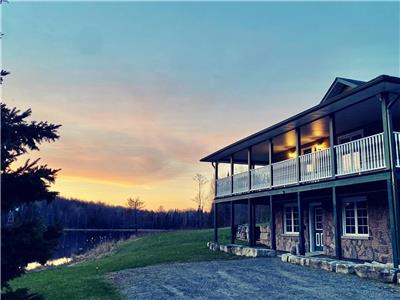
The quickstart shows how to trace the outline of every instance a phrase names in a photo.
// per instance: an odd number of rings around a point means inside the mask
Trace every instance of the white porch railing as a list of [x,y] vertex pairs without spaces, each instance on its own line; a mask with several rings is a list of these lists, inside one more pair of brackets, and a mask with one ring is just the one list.
[[231,177],[229,176],[217,180],[217,184],[216,188],[217,194],[218,197],[230,195],[231,193]]
[[394,136],[396,148],[396,167],[400,167],[400,132],[394,132]]
[[332,176],[331,170],[330,153],[330,148],[308,154],[300,156],[300,168],[301,176],[300,181],[302,182],[318,180]]
[[[297,159],[293,158],[255,169],[237,174],[223,178],[217,180],[217,197],[231,195],[231,179],[233,182],[233,194],[249,192],[249,173],[251,177],[251,190],[258,190],[293,184],[297,184]],[[335,146],[334,149],[336,155],[337,169],[336,176],[351,174],[380,169],[386,167],[384,149],[383,133],[382,133]],[[307,182],[331,177],[331,161],[330,148],[308,154],[299,157],[300,169],[300,182]],[[400,132],[394,132],[394,141],[396,150],[395,161],[397,167],[400,167]],[[273,171],[272,181],[273,185],[271,187],[271,166]]]
[[343,175],[362,172],[384,168],[385,166],[384,146],[383,141],[383,133],[378,134],[335,146],[337,161],[337,175]]
[[292,184],[297,183],[297,158],[292,158],[294,159],[290,159],[275,163],[272,164],[273,174],[273,186],[279,186]]
[[241,172],[243,173],[234,174],[233,177],[233,193],[240,193],[249,191],[249,172]]
[[271,187],[271,180],[270,165],[254,169],[253,168],[250,172],[251,176],[251,190],[257,190]]

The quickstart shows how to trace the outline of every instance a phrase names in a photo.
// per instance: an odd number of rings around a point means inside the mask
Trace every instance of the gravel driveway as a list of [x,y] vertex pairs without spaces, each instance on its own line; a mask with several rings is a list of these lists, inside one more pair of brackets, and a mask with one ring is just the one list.
[[359,278],[357,276],[332,273],[317,269],[313,269],[281,262],[278,258],[257,258],[226,261],[215,261],[207,262],[167,264],[133,269],[112,273],[110,277],[112,281],[120,290],[125,299],[380,299],[400,299],[400,286],[384,284]]

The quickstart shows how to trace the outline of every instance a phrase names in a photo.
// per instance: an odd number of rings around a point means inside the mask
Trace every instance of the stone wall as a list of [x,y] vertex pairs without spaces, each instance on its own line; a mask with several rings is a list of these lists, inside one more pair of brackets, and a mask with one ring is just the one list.
[[[387,197],[385,193],[377,193],[368,195],[367,200],[369,231],[369,238],[354,238],[342,237],[342,254],[343,258],[376,261],[383,263],[392,262],[392,251],[390,235],[390,231],[388,210]],[[333,256],[335,255],[334,231],[332,219],[332,207],[328,205],[324,205],[324,255]]]
[[281,204],[275,206],[275,217],[276,239],[276,246],[277,250],[290,252],[292,249],[297,247],[299,240],[298,235],[293,235],[285,234],[284,231],[284,216],[283,218],[284,210],[284,206],[285,205]]
[[260,238],[259,243],[268,247],[271,247],[271,229],[269,225],[265,226],[260,226]]

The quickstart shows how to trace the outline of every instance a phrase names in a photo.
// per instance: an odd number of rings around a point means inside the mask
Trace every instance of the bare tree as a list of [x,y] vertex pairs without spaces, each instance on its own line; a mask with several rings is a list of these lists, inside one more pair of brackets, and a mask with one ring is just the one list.
[[138,211],[144,208],[145,204],[143,201],[141,201],[139,197],[135,198],[129,198],[127,201],[128,207],[133,211],[134,219],[134,226],[136,234],[138,232],[137,219],[137,215]]
[[209,183],[209,187],[208,191],[206,195],[205,201],[206,211],[211,211],[214,198],[215,198],[215,192],[216,188],[215,186],[216,182],[215,180],[215,176],[213,176],[211,181]]
[[197,182],[198,186],[198,193],[192,200],[198,204],[198,210],[202,212],[204,207],[205,197],[203,191],[204,184],[205,185],[208,181],[208,180],[204,175],[197,173],[193,178],[193,180]]

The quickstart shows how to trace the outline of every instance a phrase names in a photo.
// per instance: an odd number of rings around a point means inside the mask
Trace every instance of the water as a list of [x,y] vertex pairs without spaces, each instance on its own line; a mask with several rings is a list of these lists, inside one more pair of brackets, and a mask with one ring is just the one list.
[[[127,239],[136,235],[135,231],[131,230],[124,231],[106,230],[64,230],[63,234],[52,258],[52,259],[56,259],[64,257],[71,257],[74,255],[80,255],[97,246],[98,244],[109,241],[114,241]],[[138,235],[142,235],[142,231],[138,231]]]
[[[47,266],[64,264],[70,262],[72,256],[82,254],[92,249],[103,242],[112,241],[124,240],[132,237],[139,236],[156,232],[160,232],[165,230],[147,230],[139,229],[137,233],[133,230],[118,230],[106,229],[102,230],[80,229],[65,229],[52,257],[46,264]],[[41,266],[39,264],[34,262],[27,265],[27,270],[31,270]]]

